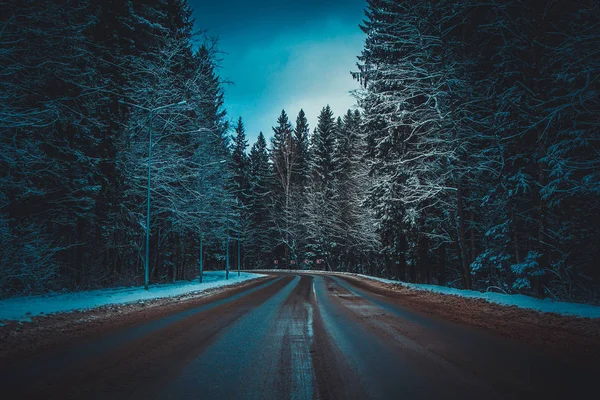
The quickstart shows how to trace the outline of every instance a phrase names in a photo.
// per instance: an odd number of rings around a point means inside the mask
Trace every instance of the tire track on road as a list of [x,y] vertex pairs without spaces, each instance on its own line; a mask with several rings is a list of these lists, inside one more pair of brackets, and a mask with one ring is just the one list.
[[118,345],[99,355],[71,364],[58,377],[52,376],[34,383],[28,389],[17,392],[21,398],[65,399],[100,398],[134,398],[138,390],[145,391],[146,386],[153,387],[158,382],[166,382],[173,378],[171,374],[184,364],[201,352],[241,317],[259,306],[292,281],[293,277],[285,277],[231,297],[225,301],[218,301],[203,307],[168,316],[164,322],[158,321],[159,327]]

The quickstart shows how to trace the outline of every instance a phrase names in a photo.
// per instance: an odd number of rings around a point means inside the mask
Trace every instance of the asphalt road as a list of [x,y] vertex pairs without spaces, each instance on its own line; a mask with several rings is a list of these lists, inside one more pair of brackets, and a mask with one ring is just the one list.
[[575,399],[596,398],[593,392],[598,376],[591,366],[568,364],[540,351],[500,337],[486,331],[459,325],[407,308],[400,301],[373,293],[365,286],[341,277],[283,274],[211,298],[199,305],[86,338],[0,367],[0,396],[4,399],[413,399],[466,399],[539,398]]

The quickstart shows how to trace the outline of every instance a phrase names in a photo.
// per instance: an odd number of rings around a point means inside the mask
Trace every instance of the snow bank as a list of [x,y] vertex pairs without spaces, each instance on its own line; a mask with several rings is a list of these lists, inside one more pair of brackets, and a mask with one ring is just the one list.
[[417,290],[424,290],[442,294],[484,299],[490,302],[510,306],[516,306],[522,308],[552,313],[589,318],[600,318],[600,306],[595,306],[586,304],[555,301],[551,299],[541,299],[519,294],[505,294],[493,292],[483,292],[459,289],[435,285],[419,284],[414,284],[380,278],[359,274],[353,274],[364,278],[392,284],[397,284]]
[[208,289],[227,286],[265,276],[259,274],[243,272],[238,278],[237,272],[230,272],[229,280],[225,280],[225,271],[210,271],[204,273],[203,283],[184,281],[168,284],[150,285],[148,292],[142,287],[123,287],[80,292],[61,294],[54,294],[35,296],[18,297],[0,300],[0,320],[19,320],[26,321],[30,317],[43,314],[49,314],[94,308],[114,304],[122,304],[181,295],[204,291]]
[[380,282],[405,286],[417,290],[424,290],[436,293],[466,297],[483,299],[493,303],[509,306],[514,306],[522,308],[551,313],[588,318],[600,318],[600,306],[595,306],[586,304],[555,301],[550,299],[541,299],[519,294],[505,294],[493,292],[483,292],[459,289],[435,285],[419,284],[414,284],[393,280],[352,273],[344,272],[313,271],[309,270],[260,270],[260,272],[284,272],[299,273],[320,274],[343,275],[355,276]]

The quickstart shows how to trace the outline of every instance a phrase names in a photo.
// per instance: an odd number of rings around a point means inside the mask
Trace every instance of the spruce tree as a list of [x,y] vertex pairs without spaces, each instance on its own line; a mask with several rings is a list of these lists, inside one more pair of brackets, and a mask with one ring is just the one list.
[[270,261],[272,252],[272,244],[270,224],[270,214],[272,199],[271,193],[272,187],[272,174],[269,162],[269,155],[266,141],[262,132],[260,132],[257,140],[251,148],[249,156],[249,182],[250,192],[248,200],[249,221],[249,233],[248,231],[249,243],[248,256],[250,260],[250,267],[255,268],[271,267]]
[[333,181],[334,169],[333,157],[337,127],[333,112],[328,104],[322,110],[318,117],[318,123],[312,140],[311,157],[311,174],[314,181],[317,185],[324,189],[329,188]]
[[297,160],[296,146],[293,129],[285,110],[282,111],[273,130],[274,134],[272,141],[271,158],[273,166],[273,188],[274,208],[271,218],[273,233],[275,255],[283,258],[284,266],[289,266],[291,260],[296,258],[297,241],[291,231],[293,222],[292,209],[292,178]]
[[235,203],[234,208],[236,219],[235,225],[237,233],[237,239],[242,242],[237,244],[243,247],[243,252],[246,253],[248,241],[248,233],[250,222],[248,204],[250,195],[249,174],[249,159],[246,150],[248,143],[246,139],[245,131],[242,118],[240,117],[235,128],[235,134],[232,139],[232,191],[235,198]]
[[233,190],[240,207],[244,207],[247,202],[249,188],[248,177],[249,159],[246,150],[248,143],[246,139],[245,131],[242,118],[240,117],[235,128],[235,134],[232,139],[232,158],[233,180],[234,185]]
[[308,233],[307,237],[309,256],[317,260],[325,260],[325,266],[330,269],[337,268],[334,258],[334,253],[338,244],[333,232],[333,226],[335,222],[335,198],[334,177],[335,169],[333,161],[333,157],[337,127],[331,108],[327,105],[322,110],[318,118],[318,123],[311,139],[310,155],[311,181],[307,195],[307,215],[306,224]]
[[291,178],[291,205],[290,216],[291,220],[290,229],[291,235],[295,241],[295,257],[298,264],[296,268],[300,267],[304,268],[307,266],[303,262],[305,258],[307,239],[307,230],[305,222],[307,217],[307,193],[310,177],[309,152],[309,127],[307,118],[303,110],[300,110],[297,116],[293,139],[295,152],[295,161]]
[[293,184],[297,186],[298,190],[302,189],[306,186],[310,171],[309,164],[309,126],[307,118],[304,111],[301,109],[298,114],[294,131],[294,139],[297,158],[292,178]]

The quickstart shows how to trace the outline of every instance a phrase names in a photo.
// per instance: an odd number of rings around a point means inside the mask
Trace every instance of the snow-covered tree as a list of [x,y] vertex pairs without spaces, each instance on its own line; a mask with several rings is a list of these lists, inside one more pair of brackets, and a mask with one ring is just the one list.
[[248,238],[248,255],[250,267],[255,268],[269,267],[273,252],[270,219],[270,212],[273,210],[272,205],[272,174],[269,163],[269,155],[265,138],[261,131],[256,141],[251,148],[249,156],[250,170],[249,175],[250,193],[248,201],[249,218],[250,220]]

